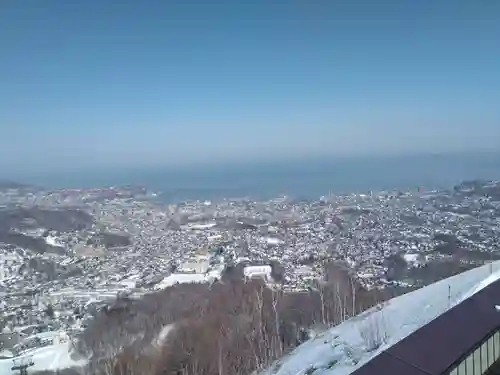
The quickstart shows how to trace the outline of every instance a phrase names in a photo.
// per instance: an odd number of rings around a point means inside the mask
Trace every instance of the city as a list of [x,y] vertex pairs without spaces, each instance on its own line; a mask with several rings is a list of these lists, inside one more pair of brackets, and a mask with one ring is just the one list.
[[292,1],[288,0],[216,1],[56,1],[2,1],[0,23],[0,375],[500,375],[500,229],[500,1]]
[[330,194],[314,201],[281,197],[267,201],[257,201],[247,198],[192,201],[173,204],[159,201],[157,193],[142,187],[122,187],[48,190],[31,186],[3,184],[0,193],[0,311],[2,326],[0,337],[0,365],[10,369],[13,359],[32,358],[34,371],[54,370],[84,365],[87,360],[74,350],[81,335],[99,312],[116,307],[122,300],[139,300],[171,286],[187,283],[217,283],[230,271],[236,271],[241,279],[262,279],[270,289],[279,289],[285,293],[307,292],[316,289],[318,280],[324,280],[326,265],[335,264],[357,280],[365,290],[384,290],[399,295],[500,258],[500,181],[467,181],[445,190],[427,190],[371,192],[339,196]]

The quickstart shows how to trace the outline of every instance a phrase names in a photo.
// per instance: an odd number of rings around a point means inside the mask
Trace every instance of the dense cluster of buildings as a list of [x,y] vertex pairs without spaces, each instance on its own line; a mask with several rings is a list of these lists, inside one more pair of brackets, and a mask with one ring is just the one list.
[[[268,201],[244,199],[222,199],[218,201],[194,201],[171,204],[162,203],[144,189],[136,188],[79,189],[50,191],[13,188],[0,191],[0,210],[22,210],[26,217],[21,224],[0,223],[5,233],[14,233],[47,245],[47,251],[31,248],[31,240],[23,247],[6,235],[0,239],[0,359],[18,356],[34,348],[72,340],[101,307],[123,297],[135,298],[182,282],[213,282],[222,278],[229,268],[240,269],[242,278],[258,277],[289,290],[305,290],[316,279],[321,278],[325,262],[344,263],[366,288],[419,284],[418,276],[410,270],[424,270],[437,263],[455,262],[471,267],[499,257],[495,252],[500,246],[500,182],[475,183],[458,186],[450,191],[385,192],[324,197],[314,201],[299,200],[283,197]],[[85,211],[93,219],[68,230],[58,230],[44,222],[43,215],[29,216],[30,208],[61,212],[68,209]],[[102,238],[119,239],[116,243]]]

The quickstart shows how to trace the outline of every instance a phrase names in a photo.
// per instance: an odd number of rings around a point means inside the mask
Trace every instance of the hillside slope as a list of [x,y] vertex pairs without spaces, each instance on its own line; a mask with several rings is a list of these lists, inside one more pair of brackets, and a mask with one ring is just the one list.
[[437,282],[419,290],[391,299],[380,306],[369,310],[327,331],[315,338],[303,344],[262,373],[261,375],[347,375],[387,348],[393,345],[446,311],[451,307],[485,287],[490,283],[500,278],[500,260],[492,263]]

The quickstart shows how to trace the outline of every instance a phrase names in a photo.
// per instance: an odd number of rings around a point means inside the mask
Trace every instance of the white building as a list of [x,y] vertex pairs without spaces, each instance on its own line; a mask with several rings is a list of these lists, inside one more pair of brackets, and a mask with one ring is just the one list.
[[272,279],[271,275],[272,271],[272,267],[269,265],[262,265],[260,266],[246,266],[243,271],[245,278],[249,279],[256,278],[261,278],[265,280],[265,281],[269,281]]
[[185,262],[181,267],[180,271],[188,273],[196,273],[203,274],[207,272],[209,267],[209,265],[208,261],[199,260],[197,261]]

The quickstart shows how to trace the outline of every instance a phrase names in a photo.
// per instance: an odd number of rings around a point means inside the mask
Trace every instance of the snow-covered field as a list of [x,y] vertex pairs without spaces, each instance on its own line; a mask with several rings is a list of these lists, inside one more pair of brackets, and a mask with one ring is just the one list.
[[155,290],[165,289],[174,285],[178,283],[180,284],[185,283],[204,283],[209,282],[208,276],[205,274],[194,273],[192,274],[188,273],[184,274],[178,273],[180,274],[172,274],[164,278],[162,281],[155,285]]
[[[345,375],[349,374],[380,353],[443,313],[450,308],[500,278],[500,260],[466,272],[438,282],[418,290],[393,299],[385,303],[381,309],[373,308],[329,330],[298,347],[288,355],[276,362],[271,368],[264,371],[261,375],[304,375],[305,373],[317,375]],[[368,346],[365,332],[374,330],[379,332],[379,336],[384,338],[382,345],[375,350],[370,350]]]
[[206,273],[175,273],[170,275],[166,277],[161,281],[155,285],[154,289],[156,290],[165,289],[174,285],[178,283],[180,284],[185,283],[189,284],[192,283],[209,283],[216,279],[220,279],[224,266],[220,266],[213,269]]
[[[85,364],[85,360],[75,360],[70,357],[70,350],[69,343],[62,343],[40,348],[38,348],[25,353],[16,359],[26,358],[31,356],[35,366],[29,368],[31,372],[46,370],[54,370],[81,366]],[[13,375],[19,373],[11,370],[13,363],[12,359],[2,359],[0,362],[0,375]]]

